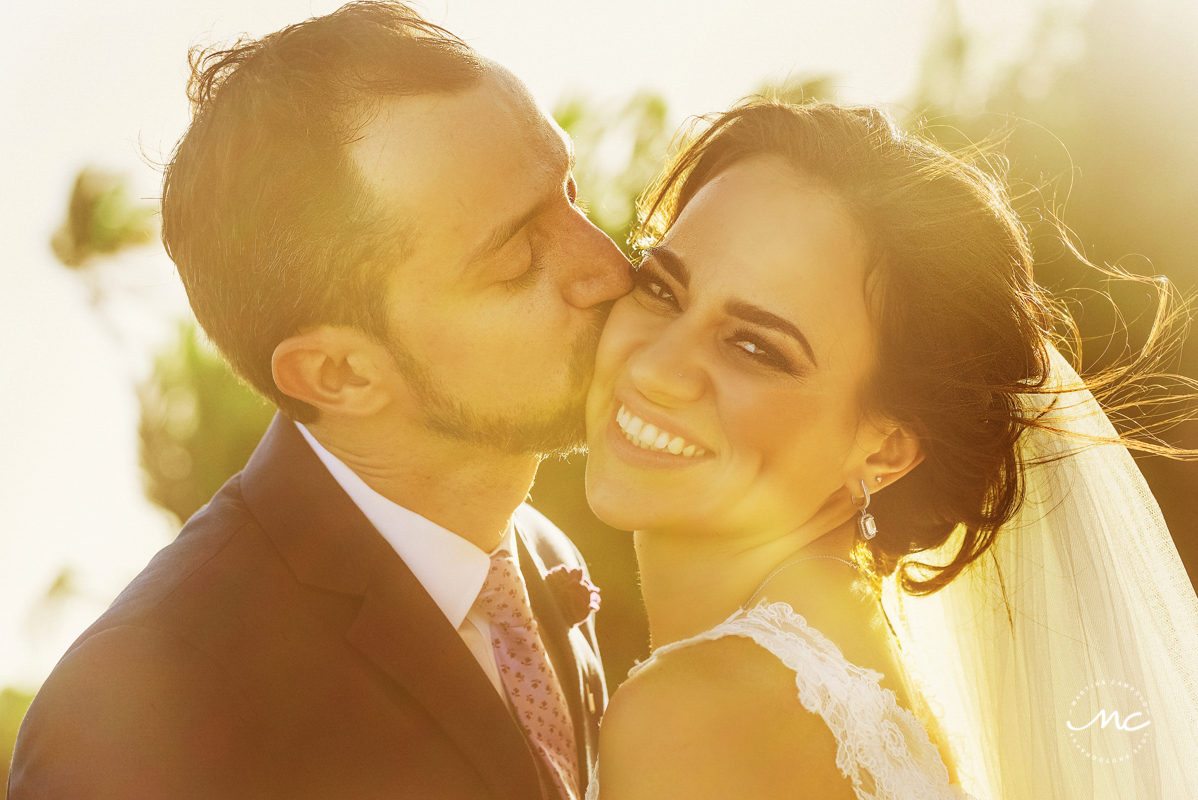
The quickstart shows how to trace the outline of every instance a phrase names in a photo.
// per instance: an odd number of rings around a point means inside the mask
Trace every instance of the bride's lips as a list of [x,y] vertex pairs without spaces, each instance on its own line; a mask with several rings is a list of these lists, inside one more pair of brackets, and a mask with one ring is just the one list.
[[[674,469],[687,467],[708,461],[714,456],[707,448],[698,443],[694,437],[678,430],[681,426],[673,424],[672,430],[665,427],[644,419],[632,409],[619,403],[615,410],[610,412],[607,433],[608,443],[614,454],[627,463],[638,467],[656,469]],[[650,428],[650,439],[643,438],[640,434]]]

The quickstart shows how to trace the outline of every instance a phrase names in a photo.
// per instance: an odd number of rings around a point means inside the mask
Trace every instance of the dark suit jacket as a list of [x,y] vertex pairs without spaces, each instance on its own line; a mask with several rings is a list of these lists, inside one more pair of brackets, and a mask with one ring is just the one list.
[[[277,416],[244,471],[230,480],[71,647],[38,693],[19,732],[9,784],[10,800],[181,798],[418,798],[524,800],[541,797],[534,756],[518,724],[459,636],[401,559],[344,493],[291,423]],[[541,576],[556,565],[582,566],[580,555],[563,535],[535,511],[523,506],[516,514],[521,564],[541,633],[574,715],[584,788],[594,762],[598,725],[606,694],[591,621],[570,628]]]

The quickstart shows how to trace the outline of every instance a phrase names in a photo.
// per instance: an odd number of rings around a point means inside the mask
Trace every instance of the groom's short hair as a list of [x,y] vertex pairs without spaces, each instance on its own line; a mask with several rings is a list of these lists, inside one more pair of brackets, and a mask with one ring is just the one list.
[[460,91],[476,84],[487,69],[481,58],[458,38],[397,2],[356,2],[256,40],[242,39],[229,48],[192,49],[188,91],[194,118],[166,167],[162,203],[162,239],[178,270],[199,323],[235,370],[293,419],[314,420],[315,408],[281,393],[272,377],[272,354],[278,343],[309,325],[353,326],[383,343],[389,336],[385,299],[388,275],[410,238],[397,214],[382,209],[352,164],[346,149],[373,112],[372,99]]

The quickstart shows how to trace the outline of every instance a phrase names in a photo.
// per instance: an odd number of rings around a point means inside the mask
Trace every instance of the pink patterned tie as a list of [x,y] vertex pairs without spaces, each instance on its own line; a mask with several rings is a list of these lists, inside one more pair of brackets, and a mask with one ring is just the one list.
[[576,740],[566,700],[537,630],[525,585],[515,558],[505,551],[492,555],[490,570],[476,603],[492,624],[492,644],[501,678],[515,713],[541,758],[538,766],[542,782],[563,799],[575,800],[579,797]]

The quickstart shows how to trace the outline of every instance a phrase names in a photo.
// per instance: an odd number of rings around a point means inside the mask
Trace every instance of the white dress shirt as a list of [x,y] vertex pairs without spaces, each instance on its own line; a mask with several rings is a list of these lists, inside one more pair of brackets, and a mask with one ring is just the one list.
[[500,695],[507,701],[492,648],[490,624],[485,617],[473,607],[488,574],[492,555],[501,551],[516,554],[514,527],[510,524],[494,553],[488,554],[469,541],[384,497],[372,489],[346,465],[322,446],[302,424],[295,422],[297,428],[333,477],[367,518],[395,550],[459,634]]

